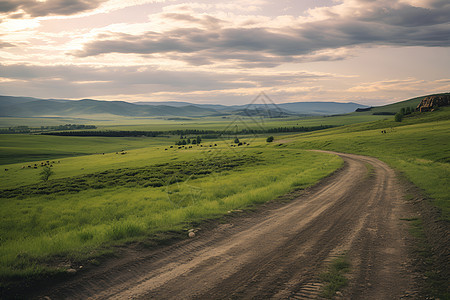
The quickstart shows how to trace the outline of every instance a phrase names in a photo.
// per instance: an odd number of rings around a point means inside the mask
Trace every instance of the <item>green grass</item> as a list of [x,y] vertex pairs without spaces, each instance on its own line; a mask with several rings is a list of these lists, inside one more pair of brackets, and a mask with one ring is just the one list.
[[327,271],[321,274],[320,278],[324,284],[321,294],[321,296],[331,300],[336,294],[340,290],[348,284],[348,280],[344,275],[349,272],[350,268],[350,263],[348,258],[346,255],[342,255],[337,258],[333,260]]
[[[234,151],[224,147],[212,150],[177,151],[180,157],[186,155],[183,159],[161,164],[158,157],[147,154],[147,159],[151,162],[144,168],[145,156],[140,157],[141,168],[112,169],[90,177],[69,176],[66,180],[52,179],[47,183],[15,187],[20,192],[18,197],[0,198],[0,217],[2,225],[0,229],[0,276],[3,280],[26,276],[40,276],[50,270],[58,270],[51,262],[56,258],[63,256],[70,260],[90,257],[113,244],[142,240],[164,232],[182,232],[192,224],[207,219],[219,217],[234,209],[241,209],[260,203],[264,203],[295,189],[301,189],[313,184],[342,165],[341,158],[320,153],[271,147],[262,142],[259,146],[245,148]],[[145,185],[145,178],[151,182],[162,173],[164,186]],[[57,189],[57,193],[43,194],[33,193],[45,184],[50,189]],[[106,179],[109,184],[91,188]],[[75,190],[70,187],[78,183],[80,188]],[[83,188],[84,180],[88,182],[89,188]],[[173,156],[164,151],[167,157]]]
[[[340,127],[322,131],[291,135],[275,135],[275,141],[269,144],[265,142],[265,137],[244,137],[239,139],[251,139],[251,146],[229,148],[230,141],[204,142],[205,146],[216,143],[217,147],[195,147],[188,149],[168,148],[179,138],[103,138],[20,135],[0,135],[0,189],[0,269],[0,279],[22,278],[58,272],[59,267],[53,263],[60,257],[70,260],[92,258],[115,245],[130,241],[148,241],[170,232],[182,232],[190,226],[203,220],[222,216],[231,210],[244,208],[274,199],[294,189],[301,189],[313,184],[342,165],[342,160],[337,157],[303,150],[308,149],[321,149],[375,156],[386,162],[399,171],[431,197],[434,205],[441,209],[443,219],[450,220],[450,167],[450,107],[435,112],[408,116],[400,123],[393,121],[393,116],[375,116],[364,113],[330,117],[264,120],[263,127],[334,125],[345,125]],[[230,119],[210,118],[176,121],[156,119],[104,120],[103,128],[130,130],[214,129],[219,131],[229,124]],[[43,160],[52,160],[54,174],[47,183],[41,183],[39,177],[40,168],[21,168],[30,165],[39,164]],[[251,120],[243,120],[238,126],[246,126]],[[223,162],[231,162],[228,167],[222,166]],[[126,150],[126,154],[115,154],[121,150]]]
[[[450,214],[450,116],[450,108],[445,108],[437,112],[414,115],[405,119],[400,123],[390,120],[359,124],[316,132],[297,135],[289,137],[293,140],[288,147],[307,149],[321,149],[374,156],[384,161],[402,173],[412,182],[433,199],[433,204],[442,210],[442,218],[449,220]],[[382,128],[386,130],[386,134],[381,133]]]
[[98,153],[104,153],[121,151],[161,145],[174,144],[175,138],[160,137],[156,138],[113,138],[115,139],[100,137],[70,137],[48,136],[21,134],[2,134],[0,137],[0,165],[12,164],[20,162],[29,162],[41,160],[56,159],[60,158],[86,155]]

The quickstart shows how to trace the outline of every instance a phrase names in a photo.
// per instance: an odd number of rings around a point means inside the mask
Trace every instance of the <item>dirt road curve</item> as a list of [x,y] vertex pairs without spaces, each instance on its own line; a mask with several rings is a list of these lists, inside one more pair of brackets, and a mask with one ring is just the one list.
[[415,291],[414,278],[410,270],[405,237],[407,224],[400,219],[410,216],[403,199],[402,189],[396,178],[394,171],[378,159],[348,154],[339,154],[345,161],[344,168],[315,187],[310,189],[288,204],[267,206],[256,213],[245,214],[232,220],[230,224],[222,224],[210,230],[201,230],[196,237],[161,249],[150,251],[131,251],[123,258],[92,271],[79,274],[69,281],[52,287],[41,295],[56,299],[62,298],[73,299],[261,299],[312,299],[317,296],[320,285],[317,276],[335,256],[347,250],[351,261],[350,285],[342,292],[345,299],[390,299],[413,298]]

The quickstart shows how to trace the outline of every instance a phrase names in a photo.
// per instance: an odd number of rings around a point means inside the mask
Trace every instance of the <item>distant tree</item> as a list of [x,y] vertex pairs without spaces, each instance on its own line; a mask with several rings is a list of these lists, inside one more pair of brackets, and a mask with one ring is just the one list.
[[409,107],[407,107],[405,111],[405,115],[407,115],[411,114],[411,108]]
[[237,136],[234,141],[234,143],[238,144],[239,143],[241,142],[239,140]]
[[53,170],[50,167],[46,166],[45,166],[39,174],[42,181],[46,182],[47,181],[48,181],[50,176],[54,174]]
[[400,112],[396,114],[395,114],[394,118],[396,122],[402,122],[403,118],[403,114]]
[[181,144],[184,145],[188,144],[187,143],[186,140],[183,139]]
[[187,144],[191,144],[191,139],[189,137],[187,140]]
[[197,136],[196,139],[196,143],[199,144],[200,144],[202,140],[200,136]]
[[274,138],[273,136],[269,136],[266,140],[266,142],[270,142],[268,143],[273,142]]
[[195,139],[193,139],[192,142],[193,145],[197,144],[197,140]]

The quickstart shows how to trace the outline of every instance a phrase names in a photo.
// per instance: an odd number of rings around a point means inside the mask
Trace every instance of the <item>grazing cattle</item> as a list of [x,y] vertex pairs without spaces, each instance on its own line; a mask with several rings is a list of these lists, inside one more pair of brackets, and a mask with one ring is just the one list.
[[170,148],[173,148],[173,146],[170,146]]
[[5,171],[8,171],[7,167],[6,169],[5,167]]
[[166,151],[169,149],[165,148],[165,152]]

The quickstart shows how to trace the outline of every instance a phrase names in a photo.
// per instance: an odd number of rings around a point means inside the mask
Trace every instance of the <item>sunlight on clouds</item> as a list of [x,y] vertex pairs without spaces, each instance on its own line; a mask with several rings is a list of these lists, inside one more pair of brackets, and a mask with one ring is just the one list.
[[17,32],[27,30],[35,29],[39,27],[40,23],[38,19],[8,19],[2,21],[4,22],[0,22],[0,32],[6,33],[9,32]]
[[368,83],[364,83],[360,85],[348,89],[349,92],[364,93],[380,92],[399,91],[410,91],[425,90],[429,87],[440,90],[445,90],[445,88],[448,88],[448,80],[444,79],[432,81],[423,80],[414,78],[407,78],[409,79],[388,80]]

